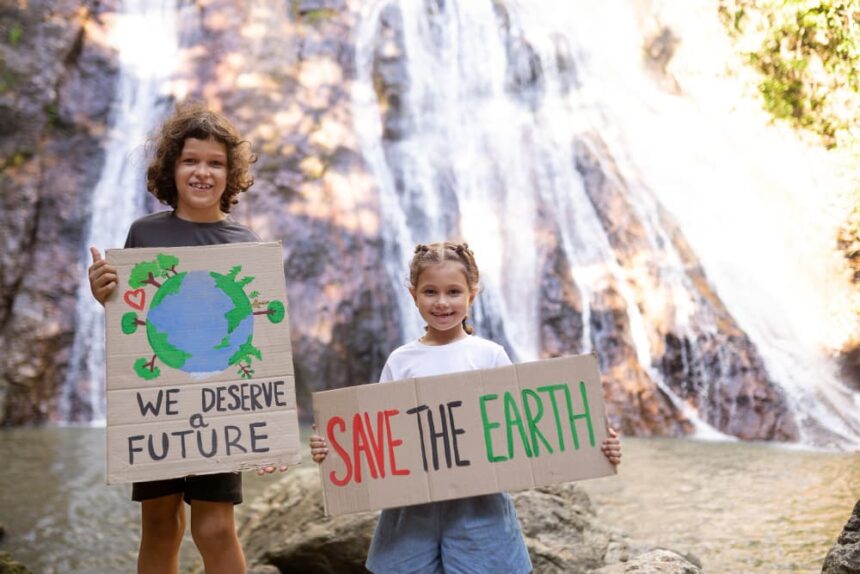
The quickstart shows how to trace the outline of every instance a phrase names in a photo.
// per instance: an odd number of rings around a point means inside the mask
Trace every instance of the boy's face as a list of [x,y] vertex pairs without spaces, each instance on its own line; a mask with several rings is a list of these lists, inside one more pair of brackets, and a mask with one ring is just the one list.
[[196,222],[211,222],[223,220],[224,216],[220,208],[220,200],[226,188],[228,168],[227,148],[225,144],[213,138],[205,140],[187,138],[184,143],[182,151],[175,164],[175,183],[177,190],[177,199],[176,214],[183,219]]

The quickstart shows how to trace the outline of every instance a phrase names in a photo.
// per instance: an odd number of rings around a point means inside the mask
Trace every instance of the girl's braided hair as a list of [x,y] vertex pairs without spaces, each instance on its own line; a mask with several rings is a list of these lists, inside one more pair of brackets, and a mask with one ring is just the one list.
[[[438,242],[429,244],[420,244],[416,245],[409,269],[409,284],[412,290],[417,290],[419,276],[429,265],[452,261],[459,262],[462,266],[469,290],[472,294],[478,289],[479,279],[479,272],[474,255],[467,243]],[[475,331],[472,326],[466,323],[468,316],[463,319],[463,327],[467,334],[471,334]]]

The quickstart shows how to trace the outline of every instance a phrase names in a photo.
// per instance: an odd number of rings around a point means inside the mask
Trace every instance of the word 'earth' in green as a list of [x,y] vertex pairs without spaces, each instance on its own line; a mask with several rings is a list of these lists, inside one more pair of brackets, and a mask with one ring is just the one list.
[[[565,452],[565,434],[562,422],[566,421],[575,451],[581,447],[576,427],[576,420],[586,421],[590,447],[595,447],[595,439],[585,382],[580,381],[579,388],[583,406],[583,413],[574,413],[570,388],[565,384],[548,385],[531,389],[522,389],[520,395],[524,416],[522,416],[514,395],[508,391],[504,392],[503,397],[507,451],[507,456],[494,454],[491,431],[502,426],[500,422],[490,422],[487,410],[487,403],[499,399],[497,394],[480,395],[479,402],[483,426],[487,457],[490,462],[496,463],[514,458],[514,428],[518,431],[521,443],[528,458],[540,456],[540,447],[542,443],[548,454],[553,454],[553,446],[537,425],[545,414],[544,401],[539,393],[544,393],[550,401],[559,452]],[[561,417],[559,410],[559,403],[556,395],[557,391],[562,394],[567,416]]]

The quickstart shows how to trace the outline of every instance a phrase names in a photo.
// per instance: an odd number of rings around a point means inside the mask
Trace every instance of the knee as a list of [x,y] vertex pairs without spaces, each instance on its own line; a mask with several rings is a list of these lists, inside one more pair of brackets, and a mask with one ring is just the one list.
[[198,548],[221,549],[230,547],[237,537],[234,521],[223,516],[209,516],[202,520],[196,520],[192,521],[191,530],[193,539]]
[[142,537],[149,544],[169,548],[178,547],[181,543],[185,529],[184,513],[181,505],[177,511],[169,511],[145,513],[142,519]]

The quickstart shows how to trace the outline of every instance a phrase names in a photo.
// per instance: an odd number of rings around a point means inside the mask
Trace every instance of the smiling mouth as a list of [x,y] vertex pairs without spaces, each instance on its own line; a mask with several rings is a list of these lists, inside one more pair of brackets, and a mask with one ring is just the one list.
[[206,191],[211,190],[213,186],[210,184],[192,183],[188,185],[190,186],[190,187],[196,190],[202,191]]
[[446,313],[431,313],[434,317],[441,318],[447,318],[453,316],[454,314],[453,312],[450,312]]

